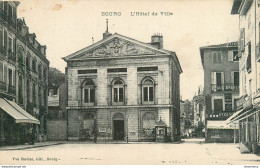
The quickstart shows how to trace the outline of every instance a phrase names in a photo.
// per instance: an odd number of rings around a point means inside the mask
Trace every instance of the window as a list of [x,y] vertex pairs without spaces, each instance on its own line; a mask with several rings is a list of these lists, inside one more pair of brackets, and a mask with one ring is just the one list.
[[42,76],[42,67],[40,63],[38,65],[38,72],[40,79]]
[[248,54],[246,68],[248,73],[252,72],[251,71],[251,42],[249,42],[248,45]]
[[18,90],[19,88],[18,93],[18,103],[21,105],[23,105],[23,78],[20,74],[19,79],[19,84],[18,85],[19,87]]
[[238,52],[237,50],[232,50],[234,51],[228,51],[228,61],[239,61]]
[[29,71],[30,68],[30,55],[31,54],[27,53],[26,62],[26,66]]
[[213,63],[221,63],[222,61],[222,52],[220,51],[214,51],[212,55],[213,55]]
[[33,91],[32,93],[33,99],[33,104],[36,105],[36,87],[34,83],[33,85],[33,89],[32,87]]
[[23,66],[23,56],[22,51],[20,51],[18,52],[19,66]]
[[211,75],[211,79],[212,91],[223,91],[224,89],[224,73],[222,72],[212,72]]
[[45,82],[46,80],[46,68],[44,66],[43,71],[43,78]]
[[232,72],[232,79],[234,87],[235,92],[236,91],[239,91],[239,72]]
[[36,71],[36,59],[34,58],[32,62],[32,68],[35,73]]
[[8,36],[8,50],[11,52],[13,52],[13,41],[11,36]]
[[89,79],[89,80],[86,81],[83,87],[84,103],[90,104],[91,103],[93,104],[95,101],[95,85],[93,81]]
[[115,81],[114,80],[113,87],[113,102],[116,103],[123,104],[124,100],[124,84],[122,80],[118,79]]
[[41,94],[41,87],[39,85],[38,90],[38,96],[39,102],[39,106],[43,105],[42,104],[41,97],[42,99]]
[[31,81],[27,80],[26,88],[27,98],[27,102],[30,103],[30,82]]
[[142,84],[143,101],[144,102],[153,102],[154,100],[154,83],[152,79],[148,78],[144,80]]
[[143,116],[142,121],[142,125],[144,133],[144,136],[154,136],[155,134],[155,123],[156,123],[154,114],[151,112],[146,112]]
[[218,115],[218,114],[223,112],[223,100],[221,99],[214,99],[214,114],[217,115]]

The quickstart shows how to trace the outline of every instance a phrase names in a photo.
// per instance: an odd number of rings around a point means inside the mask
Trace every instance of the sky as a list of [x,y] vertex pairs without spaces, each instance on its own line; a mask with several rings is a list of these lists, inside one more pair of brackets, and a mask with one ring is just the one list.
[[[61,58],[68,55],[92,44],[92,36],[95,42],[102,40],[102,34],[106,29],[106,19],[109,19],[109,32],[114,33],[116,32],[123,35],[140,41],[150,43],[152,34],[161,33],[163,36],[164,49],[175,51],[179,59],[183,72],[180,78],[181,95],[183,100],[188,99],[192,99],[199,86],[203,84],[203,70],[200,57],[199,47],[209,45],[229,42],[238,41],[239,31],[239,19],[237,15],[231,15],[231,11],[233,0],[149,0],[136,0],[132,1],[128,0],[99,0],[95,1],[87,0],[20,0],[20,4],[18,7],[18,18],[24,17],[30,33],[35,33],[38,41],[43,45],[47,45],[47,58],[50,62],[50,67],[54,67],[65,73],[66,62]],[[149,12],[149,16],[131,16],[131,12]],[[102,13],[113,12],[112,16],[101,15]],[[173,14],[166,16],[161,14],[161,12],[167,12]],[[158,16],[152,16],[153,11]]]

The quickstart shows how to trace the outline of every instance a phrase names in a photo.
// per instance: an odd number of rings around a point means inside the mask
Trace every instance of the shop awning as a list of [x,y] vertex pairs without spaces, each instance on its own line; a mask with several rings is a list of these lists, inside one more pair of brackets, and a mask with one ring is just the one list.
[[238,129],[238,126],[235,125],[238,123],[235,123],[227,125],[225,121],[223,119],[222,121],[216,120],[218,121],[214,120],[208,120],[207,123],[207,129]]
[[40,124],[39,120],[38,120],[28,113],[18,105],[15,102],[7,100],[7,99],[0,98],[0,108],[8,114],[14,118],[16,123],[27,123]]
[[228,125],[236,121],[240,121],[240,120],[248,117],[251,116],[252,112],[256,111],[255,110],[254,108],[246,111],[244,111],[242,109],[242,114],[241,111],[235,113],[236,115],[233,114],[233,115],[226,120],[226,124]]
[[241,110],[239,110],[237,111],[226,120],[226,123],[228,123],[234,118],[240,114],[243,110],[242,108]]

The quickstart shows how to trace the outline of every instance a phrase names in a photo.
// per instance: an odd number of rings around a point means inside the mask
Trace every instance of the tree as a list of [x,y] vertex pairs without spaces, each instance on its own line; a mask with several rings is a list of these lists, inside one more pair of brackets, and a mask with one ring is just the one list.
[[58,69],[51,67],[49,68],[48,79],[48,92],[51,89],[53,89],[54,93],[56,93],[60,85],[62,85],[64,82],[65,84],[67,79],[65,75],[65,74],[58,70]]

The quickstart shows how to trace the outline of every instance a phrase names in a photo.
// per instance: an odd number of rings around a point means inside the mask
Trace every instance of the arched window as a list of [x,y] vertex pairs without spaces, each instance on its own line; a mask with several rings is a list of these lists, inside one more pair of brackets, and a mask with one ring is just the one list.
[[30,103],[30,82],[27,78],[26,90],[27,89],[26,91],[27,95],[27,103]]
[[88,104],[90,105],[94,105],[95,99],[95,86],[94,82],[90,79],[86,81],[83,86],[83,102]]
[[155,130],[155,124],[156,122],[154,114],[151,112],[147,112],[143,115],[142,120],[142,125],[145,137],[146,136],[153,136],[155,133],[154,128]]
[[19,66],[23,66],[23,55],[21,49],[18,53],[18,56]]
[[38,72],[40,79],[42,76],[42,67],[40,62],[38,65]]
[[23,105],[23,78],[20,74],[19,76],[18,91],[18,103],[21,105]]
[[120,79],[118,79],[113,82],[112,97],[113,103],[119,104],[123,104],[124,100],[124,82]]
[[84,138],[88,139],[94,136],[94,115],[90,113],[87,113],[83,115],[83,124],[84,132],[83,134]]
[[150,78],[145,78],[142,83],[142,101],[145,103],[153,103],[154,101],[154,81]]
[[34,58],[32,62],[32,68],[35,73],[36,71],[36,59]]
[[29,71],[30,69],[30,55],[31,54],[27,53],[26,62],[26,66]]

